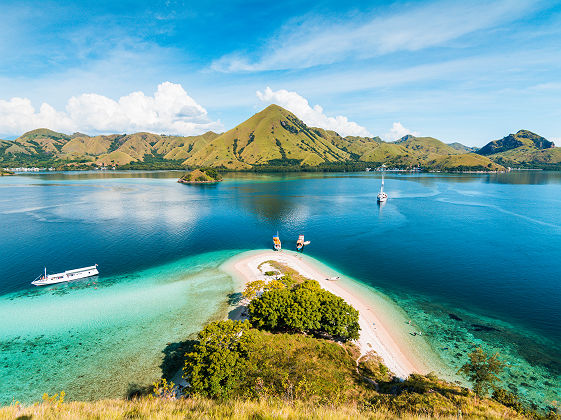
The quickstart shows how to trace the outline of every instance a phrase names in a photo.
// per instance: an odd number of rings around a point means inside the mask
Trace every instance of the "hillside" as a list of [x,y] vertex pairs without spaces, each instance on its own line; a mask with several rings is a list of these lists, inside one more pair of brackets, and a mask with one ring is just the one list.
[[[404,380],[396,379],[375,353],[362,356],[356,347],[310,336],[284,333],[277,334],[245,329],[241,335],[232,320],[208,326],[211,353],[205,355],[201,363],[212,363],[225,357],[230,361],[217,373],[213,371],[209,375],[219,375],[221,379],[214,384],[216,388],[227,388],[232,391],[214,399],[197,392],[176,396],[171,390],[168,382],[161,381],[153,387],[133,387],[128,398],[87,402],[66,402],[60,395],[44,396],[41,403],[24,407],[16,402],[8,407],[0,407],[0,419],[26,418],[111,419],[136,418],[171,419],[258,419],[390,419],[397,418],[408,419],[431,418],[451,419],[462,418],[508,419],[545,418],[545,416],[522,406],[515,395],[503,392],[494,393],[492,398],[478,397],[469,389],[440,380],[432,374],[426,376],[414,374]],[[252,351],[246,355],[248,361],[240,365],[241,337],[252,336],[248,343]],[[214,341],[231,344],[227,353],[222,353],[222,346],[215,346]],[[186,356],[191,357],[199,351],[195,345],[194,352]],[[240,374],[233,375],[233,369],[240,369]],[[549,418],[558,418],[552,413]]]
[[350,160],[350,154],[337,147],[325,136],[325,132],[308,127],[292,113],[276,105],[270,105],[241,124],[216,138],[185,161],[188,166],[204,166],[223,167],[229,169],[248,169],[255,165],[263,165],[275,161],[284,161],[297,160],[302,165],[314,166],[326,162],[338,162]]
[[511,134],[499,140],[492,141],[480,149],[477,153],[488,157],[495,162],[504,166],[532,168],[557,169],[561,169],[561,149],[556,147],[554,143],[534,133],[527,130],[520,130],[515,134]]
[[458,143],[447,144],[435,138],[408,135],[395,142],[384,142],[378,137],[342,136],[333,131],[308,126],[292,113],[277,105],[271,105],[230,130],[221,134],[210,132],[195,136],[178,136],[148,133],[116,134],[91,136],[81,133],[69,135],[42,128],[28,132],[12,141],[0,140],[0,167],[36,166],[63,169],[89,169],[102,166],[109,166],[124,169],[183,169],[206,167],[230,170],[362,170],[384,164],[401,168],[421,167],[430,170],[502,170],[502,166],[561,165],[561,155],[553,144],[542,137],[524,130],[488,144],[478,152],[479,157],[473,157],[473,149]]
[[448,143],[449,146],[463,153],[467,153],[476,152],[480,149],[476,147],[474,147],[466,146],[458,142],[454,142],[452,143]]
[[478,153],[486,156],[512,150],[524,146],[533,149],[540,149],[538,150],[548,149],[554,147],[554,143],[538,135],[527,130],[520,130],[515,134],[511,134],[499,140],[492,141],[480,149],[479,149]]

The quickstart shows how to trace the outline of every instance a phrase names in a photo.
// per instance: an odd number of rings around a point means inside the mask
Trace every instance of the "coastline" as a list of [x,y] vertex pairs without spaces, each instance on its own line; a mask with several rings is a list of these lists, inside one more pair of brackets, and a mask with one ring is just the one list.
[[[308,278],[318,281],[321,287],[342,298],[359,311],[360,337],[356,342],[363,355],[373,350],[379,355],[390,370],[397,376],[404,379],[412,373],[426,374],[430,372],[435,372],[444,379],[453,380],[457,379],[431,349],[429,345],[420,334],[414,335],[419,330],[410,324],[404,311],[388,298],[371,288],[334,271],[317,260],[303,254],[290,251],[255,250],[244,252],[226,261],[220,268],[238,281],[237,291],[242,291],[247,282],[265,277],[258,267],[261,263],[272,260],[286,265]],[[244,307],[241,302],[229,315],[231,319],[240,319]],[[338,280],[327,280],[336,276]]]

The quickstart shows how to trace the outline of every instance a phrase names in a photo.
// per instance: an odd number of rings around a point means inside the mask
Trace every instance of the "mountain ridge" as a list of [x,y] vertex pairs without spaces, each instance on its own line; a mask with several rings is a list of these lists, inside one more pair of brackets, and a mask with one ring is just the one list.
[[[385,142],[379,137],[340,136],[337,132],[307,125],[290,111],[273,104],[224,133],[209,132],[193,136],[179,136],[142,132],[129,134],[89,135],[77,132],[70,135],[43,128],[32,130],[13,140],[0,140],[0,167],[29,166],[52,166],[63,169],[85,169],[103,166],[113,166],[130,169],[179,169],[201,167],[211,167],[228,170],[263,170],[273,167],[279,169],[355,170],[382,163],[401,168],[422,167],[426,169],[500,171],[505,170],[504,166],[529,165],[534,160],[541,165],[556,165],[561,163],[561,152],[552,142],[525,129],[485,145],[474,157],[475,150],[459,143],[447,144],[435,138],[407,135],[394,142]],[[497,150],[501,152],[485,154]]]

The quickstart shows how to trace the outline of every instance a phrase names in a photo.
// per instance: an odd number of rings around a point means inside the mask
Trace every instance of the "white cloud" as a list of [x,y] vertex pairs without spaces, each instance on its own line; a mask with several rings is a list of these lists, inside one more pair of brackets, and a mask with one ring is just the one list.
[[388,141],[394,141],[398,140],[406,135],[410,134],[414,136],[418,136],[418,133],[409,129],[405,127],[399,122],[394,122],[390,131],[382,136],[383,140]]
[[199,134],[208,130],[219,130],[223,125],[219,122],[210,120],[205,109],[189,96],[180,84],[165,82],[160,84],[153,96],[147,96],[142,91],[133,92],[116,100],[97,94],[89,93],[71,97],[67,102],[65,111],[57,111],[49,104],[43,103],[37,112],[29,99],[15,97],[8,100],[0,100],[0,133],[19,134],[37,128],[43,127],[65,132],[80,131],[90,133],[115,133],[144,131],[185,135]]
[[306,99],[295,92],[292,92],[282,89],[275,91],[268,87],[263,92],[259,91],[256,92],[258,98],[263,102],[270,103],[274,103],[287,109],[293,113],[307,124],[313,126],[335,131],[343,136],[353,135],[354,136],[371,136],[368,130],[354,122],[343,116],[329,117],[324,114],[323,108],[319,105],[311,107]]
[[531,10],[537,6],[538,0],[522,0],[514,2],[509,0],[490,2],[486,0],[474,0],[454,3],[443,1],[438,1],[417,6],[408,3],[407,7],[393,8],[394,13],[364,15],[362,16],[352,15],[349,19],[336,21],[311,17],[302,18],[298,21],[288,22],[278,35],[269,39],[262,48],[255,53],[236,52],[222,57],[212,64],[213,69],[226,72],[271,70],[303,68],[334,63],[354,59],[365,59],[401,51],[418,51],[426,48],[445,45],[466,35],[479,31],[493,28],[525,16]]

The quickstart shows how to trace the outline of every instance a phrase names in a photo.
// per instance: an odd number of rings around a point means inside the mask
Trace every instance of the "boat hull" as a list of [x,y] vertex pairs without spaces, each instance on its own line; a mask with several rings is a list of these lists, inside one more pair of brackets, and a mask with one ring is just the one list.
[[93,266],[78,272],[74,271],[61,273],[57,274],[49,275],[45,278],[43,278],[36,280],[31,283],[36,286],[44,286],[61,283],[72,281],[89,277],[97,276],[99,272],[96,266]]

